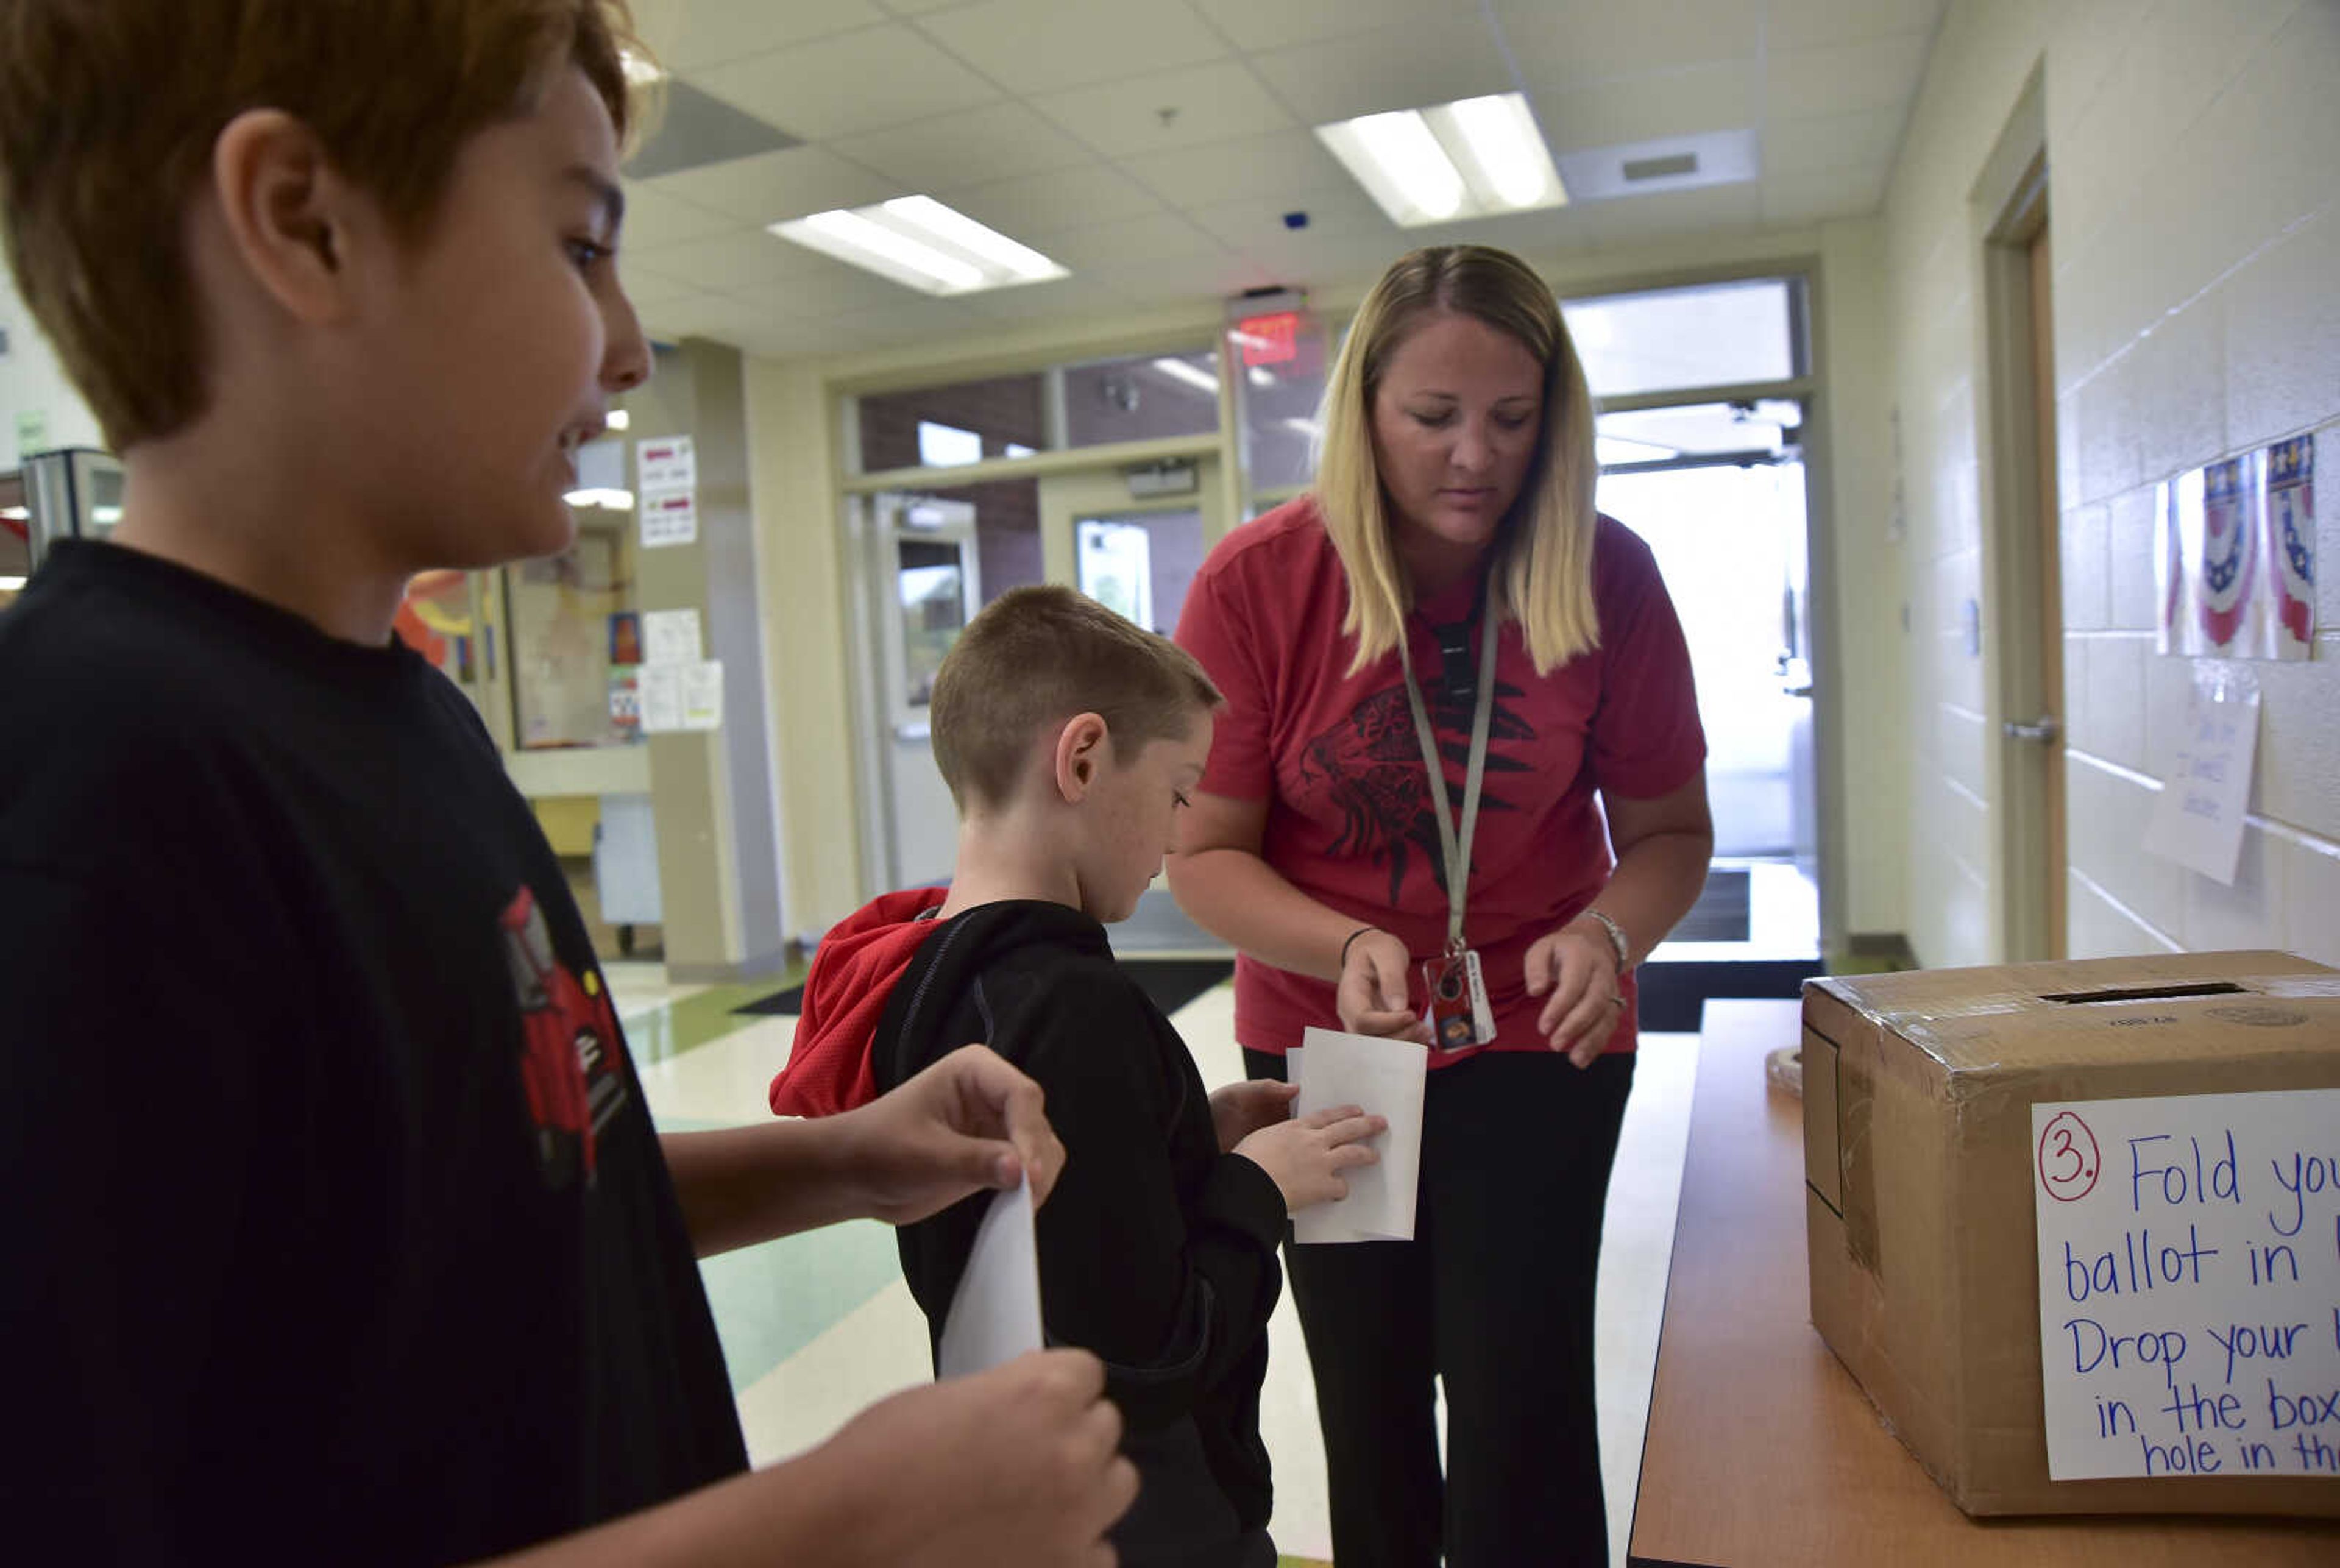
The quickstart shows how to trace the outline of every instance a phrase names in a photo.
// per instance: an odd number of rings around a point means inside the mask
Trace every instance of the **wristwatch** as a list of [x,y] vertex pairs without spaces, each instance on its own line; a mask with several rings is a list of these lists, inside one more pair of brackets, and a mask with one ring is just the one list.
[[1611,918],[1597,908],[1588,908],[1581,911],[1577,918],[1590,918],[1597,922],[1604,930],[1614,952],[1617,972],[1621,977],[1631,968],[1630,941],[1621,927]]

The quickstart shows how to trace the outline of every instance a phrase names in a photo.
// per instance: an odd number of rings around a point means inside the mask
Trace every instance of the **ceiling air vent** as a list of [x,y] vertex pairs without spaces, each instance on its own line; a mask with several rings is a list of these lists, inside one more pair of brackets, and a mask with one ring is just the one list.
[[1675,176],[1695,174],[1700,164],[1695,152],[1626,161],[1621,165],[1622,177],[1628,182],[1636,183]]
[[1561,174],[1572,201],[1591,201],[1753,181],[1760,174],[1760,150],[1754,130],[1736,130],[1562,153],[1558,159]]

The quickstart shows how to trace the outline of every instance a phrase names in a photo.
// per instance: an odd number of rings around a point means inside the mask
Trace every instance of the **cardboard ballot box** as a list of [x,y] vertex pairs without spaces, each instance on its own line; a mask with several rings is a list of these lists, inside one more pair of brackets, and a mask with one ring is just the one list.
[[2119,1512],[2340,1515],[2340,973],[2279,952],[2180,955],[1812,980],[1804,990],[1802,1067],[1811,1314],[1814,1325],[1919,1461],[1969,1515]]

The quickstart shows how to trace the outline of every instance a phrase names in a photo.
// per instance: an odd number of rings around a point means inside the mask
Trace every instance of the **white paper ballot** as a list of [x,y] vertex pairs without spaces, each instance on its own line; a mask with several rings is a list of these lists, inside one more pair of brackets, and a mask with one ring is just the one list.
[[1303,1049],[1287,1054],[1287,1072],[1301,1089],[1293,1111],[1296,1116],[1352,1103],[1387,1120],[1387,1130],[1368,1142],[1381,1156],[1379,1164],[1348,1170],[1346,1197],[1303,1210],[1294,1216],[1295,1243],[1311,1244],[1413,1238],[1427,1050],[1418,1044],[1312,1027],[1305,1031]]
[[979,1226],[969,1256],[947,1312],[937,1355],[937,1376],[943,1379],[980,1372],[1044,1346],[1033,1201],[1027,1179],[995,1196]]

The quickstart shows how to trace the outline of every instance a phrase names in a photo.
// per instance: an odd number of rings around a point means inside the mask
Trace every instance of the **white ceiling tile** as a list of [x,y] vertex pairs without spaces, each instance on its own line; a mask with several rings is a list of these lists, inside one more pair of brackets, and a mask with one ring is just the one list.
[[693,74],[694,84],[784,131],[808,141],[821,141],[996,101],[1000,91],[907,25],[896,23],[822,39]]
[[639,253],[642,262],[655,273],[679,280],[699,291],[728,292],[788,274],[797,268],[801,249],[759,228],[744,228],[721,235],[690,241],[679,245]]
[[990,330],[994,324],[962,303],[911,294],[901,306],[838,316],[834,322],[856,348],[892,346],[919,341],[944,343]]
[[1373,281],[1401,256],[1417,247],[1413,238],[1391,227],[1379,235],[1363,233],[1340,234],[1304,230],[1264,236],[1244,248],[1242,253],[1261,267],[1269,281],[1296,286],[1324,287],[1334,283]]
[[1473,15],[1433,27],[1401,26],[1308,46],[1278,50],[1252,57],[1254,65],[1294,114],[1311,126],[1378,112],[1428,106],[1476,95],[1513,91],[1515,83],[1484,22]]
[[1566,87],[1691,65],[1755,59],[1764,42],[1761,8],[1740,0],[1641,0],[1629,6],[1609,0],[1499,0],[1497,14],[1524,74],[1538,87]]
[[[1367,234],[1396,239],[1401,233],[1363,191],[1352,184],[1205,204],[1187,209],[1187,215],[1205,231],[1239,248],[1271,241],[1289,233],[1339,235]],[[1288,229],[1283,216],[1292,211],[1305,212],[1310,222],[1298,230]]]
[[1223,58],[1229,53],[1215,33],[1180,0],[1081,0],[1075,5],[1057,0],[988,0],[923,19],[922,29],[966,62],[1018,94],[1036,94]]
[[726,339],[746,353],[766,358],[779,359],[818,357],[839,352],[856,346],[853,332],[824,320],[768,322],[734,332]]
[[1909,33],[1931,34],[1942,11],[1942,0],[1770,0],[1766,34],[1768,46],[1774,50],[1810,49]]
[[687,337],[712,335],[716,330],[737,323],[742,309],[740,301],[718,293],[699,293],[660,303],[638,312],[645,332],[655,339],[671,342]]
[[974,313],[988,321],[1005,323],[1040,322],[1056,323],[1119,313],[1125,305],[1121,296],[1096,279],[1077,275],[1031,284],[984,292],[966,297],[963,303]]
[[1115,83],[1041,95],[1032,100],[1039,109],[1091,146],[1111,157],[1131,157],[1292,127],[1293,120],[1242,64],[1232,61],[1158,73]]
[[1165,212],[1057,231],[1044,236],[1046,254],[1077,274],[1148,258],[1178,257],[1217,253],[1224,249],[1219,242],[1183,216]]
[[664,5],[637,5],[639,31],[659,63],[678,74],[736,61],[808,40],[885,22],[887,16],[868,0],[788,0],[782,5],[766,0],[668,0]]
[[887,10],[900,16],[916,16],[932,13],[967,3],[967,0],[877,0]]
[[1889,166],[1879,162],[1864,168],[1842,168],[1816,173],[1769,174],[1759,185],[1761,221],[1768,226],[1783,226],[1865,215],[1879,209]]
[[1600,203],[1477,219],[1403,232],[1408,248],[1441,244],[1476,243],[1509,251],[1529,260],[1570,254],[1589,247],[1594,239],[1591,213],[1597,212]]
[[839,139],[828,144],[839,154],[898,181],[908,190],[926,192],[1086,164],[1096,155],[1025,103],[1010,102],[939,116],[880,131]]
[[659,271],[636,259],[632,252],[621,252],[620,264],[621,287],[638,311],[646,305],[672,300],[700,291],[691,283]]
[[1127,176],[1105,164],[1089,165],[968,186],[947,194],[948,203],[965,213],[1026,243],[1037,243],[1034,236],[1056,230],[1163,211],[1162,203]]
[[1804,51],[1778,51],[1768,55],[1764,101],[1765,118],[1804,118],[1906,105],[1915,97],[1930,40],[1928,35],[1905,35],[1879,40]]
[[739,288],[735,292],[776,319],[813,318],[878,310],[928,298],[891,280],[786,242],[778,242],[796,253],[802,262],[783,276]]
[[1552,151],[1556,154],[1756,126],[1760,97],[1760,74],[1753,64],[1720,64],[1601,84],[1535,97],[1539,123]]
[[1311,131],[1294,129],[1125,159],[1120,165],[1175,205],[1190,207],[1243,197],[1273,198],[1277,194],[1350,183],[1347,174]]
[[1344,36],[1404,23],[1435,26],[1479,17],[1478,0],[1193,0],[1196,7],[1240,50],[1257,52]]
[[1890,159],[1897,151],[1907,114],[1906,104],[1879,109],[1817,118],[1770,121],[1761,128],[1761,167],[1765,176],[1815,174],[1830,170],[1870,165]]
[[736,226],[734,220],[633,180],[620,180],[628,202],[621,236],[623,249],[654,249],[688,240],[716,234]]
[[905,187],[819,146],[798,146],[659,177],[647,183],[666,193],[742,222],[764,224],[832,208],[859,206],[908,193]]
[[1266,273],[1248,258],[1222,249],[1207,253],[1134,260],[1099,273],[1098,280],[1133,305],[1151,306],[1225,299],[1269,280]]
[[1581,213],[1597,249],[1609,250],[1693,235],[1724,236],[1755,229],[1760,214],[1757,185],[1751,183],[1631,197],[1585,205]]

